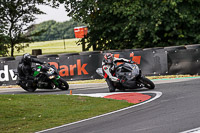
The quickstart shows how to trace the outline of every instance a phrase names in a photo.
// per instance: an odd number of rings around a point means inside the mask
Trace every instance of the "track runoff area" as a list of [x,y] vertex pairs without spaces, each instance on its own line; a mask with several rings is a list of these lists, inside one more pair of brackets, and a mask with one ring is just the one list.
[[[152,101],[157,99],[158,98],[162,95],[162,92],[151,91],[147,91],[147,92],[138,93],[130,92],[123,92],[105,93],[87,94],[74,94],[77,95],[84,96],[97,97],[108,98],[120,100],[126,100],[126,101],[131,103],[135,103],[135,105],[125,108],[115,111],[101,115],[79,121],[71,123],[56,127],[41,131],[35,133],[42,133],[46,132],[60,128],[68,126],[79,123],[94,119],[102,117],[116,113],[133,108]],[[154,94],[153,95],[153,96],[150,95]]]
[[[134,103],[135,105],[125,108],[115,111],[101,115],[87,119],[86,119],[79,121],[67,124],[57,127],[56,127],[49,129],[37,132],[37,133],[41,133],[51,131],[60,128],[69,126],[75,124],[83,122],[101,117],[102,117],[116,113],[122,111],[137,107],[138,106],[151,102],[157,99],[162,96],[162,92],[156,91],[142,91],[138,92],[121,92],[107,93],[103,93],[85,94],[73,94],[76,95],[85,96],[96,97],[109,98],[119,100],[126,100],[127,102]],[[192,77],[188,77],[186,78],[177,78],[172,80],[168,79],[154,80],[154,83],[157,84],[167,83],[176,82],[181,82],[190,80],[195,79]],[[198,128],[197,128],[182,132],[180,133],[199,133],[200,131],[200,127]],[[196,78],[200,78],[200,77],[195,77],[196,80]]]

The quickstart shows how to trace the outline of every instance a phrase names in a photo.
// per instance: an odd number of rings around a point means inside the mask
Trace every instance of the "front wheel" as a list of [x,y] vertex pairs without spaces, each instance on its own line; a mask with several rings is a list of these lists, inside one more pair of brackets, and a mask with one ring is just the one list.
[[152,81],[145,77],[141,77],[139,80],[142,85],[145,85],[143,86],[149,89],[154,89],[155,87],[155,85]]
[[62,90],[68,90],[69,89],[69,85],[68,84],[64,79],[60,78],[59,80],[59,84],[58,88]]

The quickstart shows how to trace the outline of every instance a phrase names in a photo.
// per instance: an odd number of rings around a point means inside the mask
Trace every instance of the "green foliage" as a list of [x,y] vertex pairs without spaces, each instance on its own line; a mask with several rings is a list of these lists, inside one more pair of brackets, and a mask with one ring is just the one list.
[[83,22],[89,25],[90,32],[86,38],[82,39],[82,44],[85,39],[88,44],[89,48],[93,45],[96,49],[104,50],[102,49],[115,49],[155,47],[176,45],[180,45],[200,43],[200,26],[199,28],[200,20],[199,18],[200,14],[200,0],[154,0],[120,0],[122,1],[114,0],[103,0],[99,1],[89,0],[58,0],[61,2],[65,2],[67,10],[71,13],[68,14],[76,20]]
[[[25,0],[27,1],[21,0],[1,0],[0,5],[0,35],[3,41],[1,43],[3,50],[4,51],[8,51],[7,48],[11,48],[11,55],[12,57],[14,53],[14,49],[18,49],[16,50],[19,51],[25,47],[26,47],[29,45],[27,44],[24,45],[25,42],[29,42],[31,41],[30,38],[31,36],[36,35],[41,32],[35,33],[33,35],[29,34],[25,34],[30,27],[32,27],[31,24],[36,19],[34,15],[39,14],[43,14],[43,12],[36,6],[42,4],[49,5],[51,4],[47,1],[45,2],[42,0]],[[1,53],[4,54],[5,52]],[[57,3],[52,3],[55,4]]]
[[79,23],[71,19],[71,20],[63,22],[57,22],[52,20],[48,21],[35,25],[34,26],[34,27],[27,32],[31,33],[35,33],[42,30],[46,31],[44,32],[38,36],[35,36],[31,38],[35,41],[43,41],[54,40],[65,39],[74,38],[74,27],[82,26],[86,25],[84,24],[79,22]]
[[6,56],[8,53],[8,45],[6,44],[8,40],[7,41],[8,37],[3,34],[2,33],[0,30],[0,56]]
[[7,45],[3,44],[4,43],[0,43],[0,56],[6,56],[8,53],[8,49]]

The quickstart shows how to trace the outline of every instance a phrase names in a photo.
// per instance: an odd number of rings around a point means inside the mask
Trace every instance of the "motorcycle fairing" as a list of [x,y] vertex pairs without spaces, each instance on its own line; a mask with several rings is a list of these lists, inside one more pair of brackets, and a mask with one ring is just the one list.
[[42,67],[43,66],[38,66],[36,71],[34,71],[33,76],[35,77],[39,74]]

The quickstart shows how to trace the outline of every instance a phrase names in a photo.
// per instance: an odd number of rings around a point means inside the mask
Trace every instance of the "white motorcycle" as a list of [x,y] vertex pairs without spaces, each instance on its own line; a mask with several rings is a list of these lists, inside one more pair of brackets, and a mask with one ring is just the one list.
[[[155,84],[150,80],[144,76],[143,76],[141,71],[137,65],[135,64],[127,63],[123,63],[125,64],[121,64],[117,66],[116,65],[115,72],[115,76],[123,82],[112,82],[111,80],[107,81],[110,93],[111,92],[115,92],[116,89],[122,90],[129,89],[133,89],[142,88],[144,87],[149,89],[153,89],[155,88]],[[102,77],[104,77],[103,71],[102,68],[99,68],[95,71]],[[114,88],[112,87],[113,85],[114,87]]]

